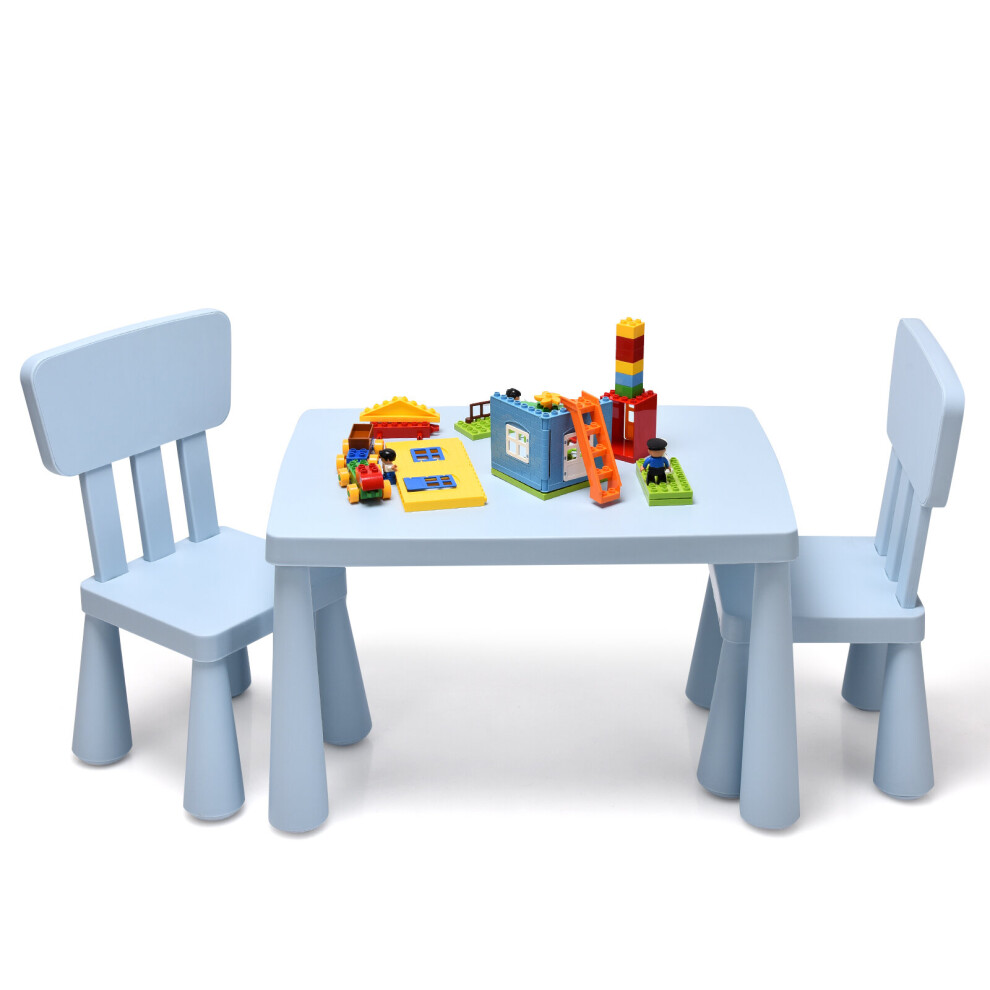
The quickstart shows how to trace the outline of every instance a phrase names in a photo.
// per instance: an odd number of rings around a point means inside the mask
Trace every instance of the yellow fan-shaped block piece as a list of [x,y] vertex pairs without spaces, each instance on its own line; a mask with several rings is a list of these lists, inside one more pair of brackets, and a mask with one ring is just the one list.
[[359,418],[361,422],[439,422],[439,415],[436,410],[425,405],[411,400],[404,396],[393,396],[393,398],[368,407],[364,409]]

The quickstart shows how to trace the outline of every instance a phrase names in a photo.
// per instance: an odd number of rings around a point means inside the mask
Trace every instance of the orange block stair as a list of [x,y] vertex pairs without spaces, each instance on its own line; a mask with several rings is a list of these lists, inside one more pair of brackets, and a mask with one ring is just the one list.
[[[592,394],[583,391],[578,399],[560,398],[560,402],[570,414],[590,485],[590,497],[602,506],[620,499],[621,482],[599,400]],[[602,468],[596,465],[596,458],[602,458]],[[584,414],[590,414],[590,423],[585,423]],[[594,446],[590,440],[593,435],[597,439]]]

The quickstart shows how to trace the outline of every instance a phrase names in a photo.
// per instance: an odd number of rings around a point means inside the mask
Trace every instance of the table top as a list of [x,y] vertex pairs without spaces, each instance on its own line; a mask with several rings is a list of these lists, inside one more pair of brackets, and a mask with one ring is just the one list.
[[630,463],[618,462],[622,486],[620,501],[603,507],[593,502],[586,489],[543,501],[491,475],[490,440],[471,441],[453,430],[453,424],[464,416],[466,407],[439,408],[441,431],[434,438],[457,437],[468,452],[489,501],[485,506],[406,513],[396,490],[391,499],[351,504],[338,483],[335,459],[358,416],[359,410],[309,410],[298,421],[280,469],[268,525],[266,547],[267,561],[277,565],[338,566],[669,563],[762,563],[794,560],[798,551],[797,528],[786,484],[771,445],[753,411],[742,407],[667,406],[659,409],[657,430],[669,442],[668,456],[677,457],[694,492],[694,505],[649,506]]

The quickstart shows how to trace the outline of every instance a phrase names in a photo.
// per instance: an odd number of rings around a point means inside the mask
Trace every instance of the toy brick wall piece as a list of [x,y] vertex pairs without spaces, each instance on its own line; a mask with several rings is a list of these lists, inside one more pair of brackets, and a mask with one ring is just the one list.
[[635,397],[629,397],[612,390],[604,395],[601,400],[604,414],[606,399],[610,400],[612,410],[610,435],[614,455],[617,459],[632,463],[647,455],[647,441],[657,435],[657,395],[651,390],[645,391]]
[[684,505],[693,503],[693,491],[677,458],[670,457],[671,472],[666,483],[646,485],[646,473],[642,466],[643,458],[636,461],[636,472],[637,478],[650,506],[665,505]]
[[[491,467],[537,491],[546,490],[550,438],[549,423],[552,414],[534,408],[531,404],[494,393],[490,400],[491,416]],[[510,429],[514,432],[510,443],[508,432]]]
[[443,457],[428,461],[415,460],[412,451],[424,449],[422,442],[411,440],[393,442],[389,445],[396,453],[394,469],[399,480],[398,487],[404,510],[408,512],[453,508],[484,506],[487,499],[467,451],[459,438],[445,438],[431,442],[430,449],[438,448]]

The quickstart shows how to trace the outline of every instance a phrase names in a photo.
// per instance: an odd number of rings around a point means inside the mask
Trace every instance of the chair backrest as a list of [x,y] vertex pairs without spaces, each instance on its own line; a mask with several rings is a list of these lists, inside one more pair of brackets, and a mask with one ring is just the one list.
[[42,460],[49,470],[65,476],[79,475],[96,580],[105,581],[128,571],[112,470],[113,462],[129,457],[145,560],[155,560],[175,552],[160,446],[176,441],[190,541],[209,539],[219,532],[205,431],[222,423],[229,413],[231,390],[230,325],[227,315],[215,310],[201,310],[129,326],[35,355],[22,365],[21,381]]
[[932,508],[946,505],[958,446],[964,409],[964,396],[961,383],[946,355],[922,320],[904,319],[897,328],[888,406],[887,431],[892,447],[875,543],[878,553],[885,558],[884,565],[887,576],[897,583],[897,598],[902,607],[913,607],[917,601],[917,590]]

